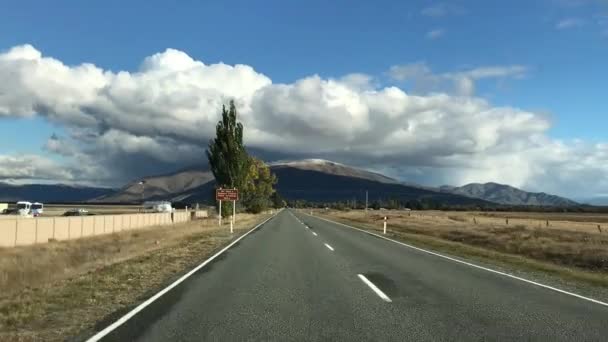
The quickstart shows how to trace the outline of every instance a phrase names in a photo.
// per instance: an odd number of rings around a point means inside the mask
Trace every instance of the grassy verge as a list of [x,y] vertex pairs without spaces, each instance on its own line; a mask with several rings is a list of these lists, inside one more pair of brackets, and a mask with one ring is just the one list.
[[[459,234],[439,234],[435,231],[433,226],[427,226],[425,230],[412,229],[405,222],[398,225],[392,223],[386,236],[415,246],[464,258],[485,264],[495,266],[511,273],[518,273],[522,271],[527,274],[532,274],[543,279],[550,277],[552,281],[578,289],[592,287],[601,288],[602,292],[592,291],[593,295],[608,299],[608,293],[602,290],[608,289],[608,273],[600,269],[587,269],[576,267],[570,267],[559,264],[536,259],[524,254],[507,253],[497,248],[495,244],[488,244],[482,247],[465,239],[455,241],[448,239]],[[381,231],[379,222],[369,222],[361,218],[345,217],[338,212],[319,215],[325,218],[377,233]],[[513,244],[515,242],[505,239],[505,243]]]
[[196,221],[170,227],[160,227],[72,241],[11,249],[0,250],[0,280],[0,341],[47,341],[64,340],[75,335],[86,336],[92,332],[96,322],[120,310],[125,310],[142,301],[262,220],[270,215],[243,215],[238,218],[234,235],[229,234],[227,227],[215,228],[216,220]]

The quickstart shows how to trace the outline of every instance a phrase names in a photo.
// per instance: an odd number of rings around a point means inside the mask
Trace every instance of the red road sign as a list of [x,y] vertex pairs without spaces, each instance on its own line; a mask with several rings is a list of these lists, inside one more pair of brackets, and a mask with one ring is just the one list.
[[216,189],[216,200],[223,201],[237,201],[239,198],[238,193],[238,189]]

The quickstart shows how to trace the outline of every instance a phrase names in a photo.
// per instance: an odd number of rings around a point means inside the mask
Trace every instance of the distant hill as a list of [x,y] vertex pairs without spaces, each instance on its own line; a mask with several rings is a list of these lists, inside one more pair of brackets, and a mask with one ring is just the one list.
[[397,184],[399,181],[381,174],[348,166],[343,164],[321,159],[305,159],[296,161],[278,162],[270,163],[271,168],[276,174],[277,170],[288,169],[297,169],[302,170],[315,171],[326,174],[364,179],[377,182],[391,184]]
[[[210,171],[194,169],[179,171],[175,173],[156,176],[146,177],[128,184],[120,190],[91,199],[91,202],[122,203],[135,202],[139,203],[142,199],[147,200],[171,200],[175,201],[180,200],[191,191],[201,186],[210,182],[214,183],[214,176]],[[142,185],[138,183],[142,180],[146,183]]]
[[549,206],[563,207],[579,205],[578,203],[569,199],[541,192],[539,193],[528,192],[511,186],[491,182],[486,184],[474,183],[465,185],[461,187],[443,186],[438,189],[442,192],[461,195],[473,198],[477,198],[500,204],[511,205]]
[[318,160],[304,160],[304,161],[274,164],[271,168],[278,178],[277,190],[284,197],[288,199],[300,199],[318,202],[329,202],[354,199],[360,203],[365,200],[365,193],[368,192],[369,201],[396,199],[401,201],[420,200],[427,200],[450,205],[480,205],[489,204],[486,201],[459,195],[430,190],[420,187],[403,184],[391,178],[375,173],[328,161]]
[[93,198],[106,195],[115,191],[115,189],[90,187],[74,186],[58,184],[37,184],[15,185],[0,182],[0,202],[14,202],[22,200],[34,202],[34,201],[46,203],[58,203],[81,202]]

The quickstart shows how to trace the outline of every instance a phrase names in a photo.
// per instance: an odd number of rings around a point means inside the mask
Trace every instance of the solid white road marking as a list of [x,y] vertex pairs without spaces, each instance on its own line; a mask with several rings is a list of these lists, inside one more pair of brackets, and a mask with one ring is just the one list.
[[94,342],[98,341],[114,330],[148,306],[165,294],[188,278],[193,274],[202,268],[241,240],[281,212],[281,210],[253,228],[241,236],[217,253],[206,260],[165,288],[139,305],[116,321],[87,340],[87,342]]
[[392,302],[392,300],[377,287],[363,275],[358,273],[358,277],[367,285],[382,299],[387,302]]
[[314,236],[318,236],[316,232],[312,232],[312,233]]
[[325,243],[325,246],[332,251],[334,251],[334,250],[329,244]]
[[417,247],[398,241],[361,229],[327,219],[314,216],[317,218],[329,222],[360,231],[364,233],[378,237],[401,245],[413,249],[445,259],[458,263],[497,274],[547,289],[594,303],[608,307],[608,303],[567,291],[554,287],[516,276],[511,274],[495,270],[464,261]]

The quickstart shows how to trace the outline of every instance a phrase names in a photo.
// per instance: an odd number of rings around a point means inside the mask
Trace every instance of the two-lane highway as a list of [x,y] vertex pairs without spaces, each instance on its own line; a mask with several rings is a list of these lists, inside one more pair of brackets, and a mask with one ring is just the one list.
[[315,217],[284,210],[217,258],[103,337],[107,341],[208,341],[255,340],[259,341],[346,340],[350,341],[459,340],[570,340],[605,340],[608,335],[608,307],[426,253]]

